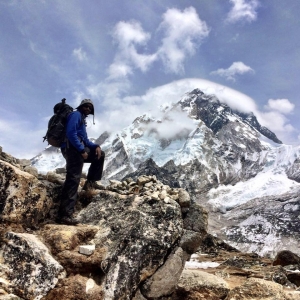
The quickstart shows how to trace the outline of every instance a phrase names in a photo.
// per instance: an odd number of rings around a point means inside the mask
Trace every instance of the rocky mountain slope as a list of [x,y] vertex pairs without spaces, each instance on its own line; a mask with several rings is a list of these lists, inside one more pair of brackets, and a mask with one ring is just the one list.
[[289,251],[280,252],[274,260],[260,257],[253,253],[243,253],[207,233],[207,212],[191,200],[189,195],[183,188],[172,188],[162,183],[154,176],[140,175],[136,181],[130,178],[123,181],[111,180],[108,185],[99,190],[83,191],[79,189],[80,197],[76,207],[76,214],[80,224],[76,226],[57,225],[54,220],[57,212],[63,175],[50,173],[45,176],[38,174],[33,167],[28,167],[28,161],[16,159],[5,153],[0,151],[0,289],[0,299],[13,300],[52,300],[57,299],[80,300],[140,300],[161,299],[165,300],[198,299],[217,300],[250,299],[255,300],[264,299],[297,300],[300,295],[300,257]]
[[[136,179],[140,174],[154,175],[162,182],[176,188],[180,187],[188,191],[193,201],[203,206],[210,212],[209,225],[209,232],[227,241],[235,247],[244,251],[254,251],[262,255],[275,255],[279,250],[290,249],[300,254],[299,226],[298,217],[300,213],[299,195],[299,160],[300,148],[282,144],[275,134],[265,127],[261,126],[253,114],[235,111],[212,95],[207,95],[196,89],[186,95],[177,103],[163,107],[161,114],[157,117],[146,114],[135,119],[132,124],[118,132],[112,133],[105,132],[99,137],[98,141],[106,153],[104,180],[114,179],[119,180],[130,177]],[[60,154],[48,149],[48,155],[45,151],[31,161],[40,171],[46,173],[50,168],[64,167],[64,161]]]

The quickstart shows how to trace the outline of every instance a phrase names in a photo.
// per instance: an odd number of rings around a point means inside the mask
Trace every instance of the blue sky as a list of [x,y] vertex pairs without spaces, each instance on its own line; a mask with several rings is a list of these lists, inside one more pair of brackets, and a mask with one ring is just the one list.
[[300,0],[294,0],[92,0],[21,0],[0,0],[0,31],[1,35],[0,52],[0,91],[1,95],[0,118],[0,146],[7,152],[19,158],[30,158],[39,153],[47,145],[41,141],[54,105],[65,97],[68,103],[75,107],[83,98],[91,98],[95,104],[95,125],[88,121],[89,136],[97,137],[105,130],[111,131],[120,129],[128,125],[138,116],[146,112],[154,113],[159,105],[180,100],[184,94],[197,87],[208,93],[214,93],[224,102],[243,111],[253,111],[261,123],[274,132],[285,144],[299,144],[300,126],[299,116],[300,72]]

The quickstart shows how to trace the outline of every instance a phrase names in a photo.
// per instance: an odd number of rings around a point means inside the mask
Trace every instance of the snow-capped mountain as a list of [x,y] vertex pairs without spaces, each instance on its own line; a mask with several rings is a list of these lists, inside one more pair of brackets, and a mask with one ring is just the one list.
[[[180,186],[188,190],[194,200],[207,208],[210,212],[209,224],[211,233],[219,236],[235,246],[246,251],[253,251],[263,254],[272,254],[281,249],[289,249],[299,254],[300,205],[298,196],[300,188],[299,159],[300,147],[284,145],[270,130],[260,125],[254,115],[234,111],[227,105],[220,102],[215,96],[207,95],[197,89],[184,96],[178,103],[163,107],[160,116],[153,116],[146,114],[135,119],[131,125],[116,133],[103,133],[97,140],[106,153],[104,179],[121,179],[125,177],[133,177],[143,174],[155,174],[161,181],[174,187]],[[64,160],[60,154],[49,149],[33,159],[32,163],[42,172],[64,166]]]

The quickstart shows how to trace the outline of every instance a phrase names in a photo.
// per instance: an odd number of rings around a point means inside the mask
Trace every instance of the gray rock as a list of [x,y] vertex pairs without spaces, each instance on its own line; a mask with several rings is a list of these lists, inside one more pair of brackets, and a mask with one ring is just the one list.
[[189,207],[191,202],[190,197],[190,196],[187,191],[183,189],[179,189],[178,197],[178,201],[179,205],[183,208],[187,208]]
[[193,231],[189,230],[184,230],[184,232],[181,238],[180,243],[180,247],[189,254],[192,254],[196,252],[201,244],[204,238],[204,235],[198,232]]
[[53,185],[41,182],[34,176],[26,172],[22,171],[14,166],[4,161],[0,161],[0,196],[1,194],[0,203],[0,216],[2,220],[12,223],[23,224],[28,227],[36,226],[40,221],[44,220],[53,205]]
[[36,177],[37,179],[38,177],[38,172],[37,168],[36,168],[32,166],[25,166],[24,169],[25,172],[27,172],[32,175]]
[[30,166],[31,165],[31,161],[27,159],[17,159],[18,164],[19,164],[23,167]]
[[170,295],[174,292],[188,256],[183,250],[183,249],[179,247],[175,251],[174,253],[169,256],[167,260],[162,267],[160,267],[150,279],[148,279],[141,289],[142,293],[146,298],[155,299],[166,296]]
[[207,223],[208,213],[204,208],[200,206],[195,203],[191,203],[191,204],[190,208],[188,212],[184,217],[184,229],[185,229],[201,233],[203,233],[207,231]]
[[62,266],[50,255],[47,247],[35,236],[31,234],[8,232],[5,236],[5,241],[1,248],[0,257],[0,261],[6,268],[6,270],[3,280],[9,283],[6,286],[7,292],[15,294],[25,299],[34,299],[39,300],[50,290],[54,288],[59,278],[65,278],[65,272]]
[[[210,294],[214,295],[216,299],[223,299],[227,294],[229,290],[229,287],[225,280],[221,278],[203,271],[197,270],[190,270],[184,269],[181,276],[178,284],[176,293],[187,291],[196,291],[201,294],[201,293],[206,294]],[[210,298],[213,299],[215,298]]]
[[155,273],[158,268],[162,266],[168,254],[176,247],[175,243],[181,237],[183,230],[183,226],[180,208],[178,204],[174,205],[168,204],[160,200],[153,200],[149,197],[135,196],[123,196],[113,192],[107,191],[100,191],[99,195],[94,198],[93,202],[79,213],[78,218],[81,223],[101,226],[101,230],[96,235],[93,240],[96,246],[103,247],[107,249],[106,257],[101,264],[102,269],[105,273],[104,291],[106,299],[130,299],[136,290],[140,282],[145,280]]

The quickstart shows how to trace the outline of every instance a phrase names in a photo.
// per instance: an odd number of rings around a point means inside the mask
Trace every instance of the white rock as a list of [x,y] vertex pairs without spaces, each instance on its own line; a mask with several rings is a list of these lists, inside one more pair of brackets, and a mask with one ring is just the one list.
[[79,253],[86,255],[90,255],[93,254],[94,250],[95,252],[95,245],[82,245],[80,246],[79,247]]
[[89,278],[86,283],[86,293],[89,293],[87,292],[95,286],[95,281],[93,279]]

